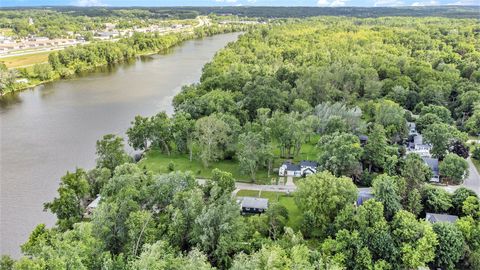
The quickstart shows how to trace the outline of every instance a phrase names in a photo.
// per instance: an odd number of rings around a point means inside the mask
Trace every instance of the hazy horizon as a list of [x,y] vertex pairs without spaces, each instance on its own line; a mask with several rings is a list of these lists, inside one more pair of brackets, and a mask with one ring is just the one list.
[[369,0],[365,1],[357,0],[295,0],[291,1],[285,0],[279,0],[275,1],[271,0],[187,0],[183,1],[165,0],[158,1],[144,0],[139,0],[134,2],[126,0],[72,0],[68,1],[56,0],[11,0],[1,4],[0,7],[31,7],[54,6],[69,6],[90,7],[94,6],[117,7],[152,7],[199,6],[276,6],[293,7],[297,6],[314,7],[340,7],[344,6],[355,7],[401,7],[424,6],[447,6],[451,5],[468,6],[479,6],[480,2],[471,0],[429,0],[425,1],[421,0]]

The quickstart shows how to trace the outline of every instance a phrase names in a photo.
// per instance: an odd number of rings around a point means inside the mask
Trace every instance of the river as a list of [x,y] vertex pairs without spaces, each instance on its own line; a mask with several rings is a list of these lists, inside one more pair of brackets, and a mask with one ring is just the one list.
[[130,64],[122,64],[78,78],[53,82],[23,92],[0,97],[0,254],[7,254],[17,258],[20,254],[19,246],[26,241],[31,230],[39,223],[44,223],[51,227],[55,222],[55,218],[52,214],[43,212],[43,203],[52,200],[56,195],[60,177],[68,170],[73,171],[77,167],[89,169],[95,165],[95,141],[105,134],[112,133],[124,136],[125,132],[135,115],[152,115],[160,111],[173,112],[172,97],[181,90],[182,85],[198,82],[203,65],[212,59],[215,53],[228,43],[237,39],[238,33],[213,36],[200,40],[188,41],[172,49],[168,54],[143,57]]

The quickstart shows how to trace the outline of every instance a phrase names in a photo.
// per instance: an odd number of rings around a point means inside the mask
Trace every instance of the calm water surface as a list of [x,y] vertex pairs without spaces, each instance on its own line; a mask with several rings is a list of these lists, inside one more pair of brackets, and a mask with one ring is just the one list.
[[55,224],[55,217],[51,214],[42,211],[44,202],[50,201],[55,197],[60,177],[68,170],[73,171],[76,167],[89,168],[94,166],[96,140],[106,133],[123,135],[135,115],[151,115],[160,111],[173,112],[171,103],[173,96],[180,91],[182,85],[198,82],[204,64],[211,60],[215,53],[229,42],[236,40],[238,34],[225,34],[200,40],[189,41],[174,49],[168,54],[145,57],[131,64],[125,64],[80,78],[52,83],[13,95],[0,97],[0,254],[8,254],[18,258],[20,254],[19,245],[26,241],[31,230],[39,223],[50,225]]

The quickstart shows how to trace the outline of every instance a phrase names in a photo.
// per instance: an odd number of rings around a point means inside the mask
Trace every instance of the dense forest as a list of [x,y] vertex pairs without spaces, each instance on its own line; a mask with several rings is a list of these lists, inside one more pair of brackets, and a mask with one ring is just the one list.
[[[59,218],[55,227],[37,226],[21,249],[25,256],[16,261],[4,256],[1,262],[5,269],[415,269],[422,267],[449,269],[480,269],[480,201],[476,193],[463,187],[452,193],[429,183],[433,173],[418,154],[406,154],[405,144],[410,140],[408,122],[415,122],[425,141],[432,145],[432,155],[440,160],[441,182],[459,185],[465,178],[467,166],[465,159],[471,150],[473,158],[480,159],[480,147],[467,145],[468,135],[480,134],[480,27],[477,19],[418,18],[406,17],[357,18],[322,17],[318,18],[278,20],[268,25],[251,29],[221,51],[204,68],[200,83],[184,87],[174,99],[175,112],[171,117],[162,111],[153,116],[136,116],[127,132],[128,143],[135,149],[147,152],[137,164],[125,151],[122,137],[106,135],[98,141],[96,167],[90,170],[78,169],[62,177],[57,197],[44,205]],[[284,159],[301,160],[307,147],[311,150],[321,172],[296,180],[296,192],[284,196],[293,199],[294,205],[285,205],[273,199],[264,215],[242,215],[233,195],[236,180],[232,173],[216,169],[216,163],[226,160],[233,161],[255,181],[257,172],[272,172]],[[195,172],[177,170],[175,163],[168,163],[169,173],[155,173],[150,170],[154,153],[165,156],[182,155],[188,161],[199,160],[212,176],[204,182],[197,181]],[[51,56],[50,63],[55,69],[76,67],[76,61],[68,50]],[[432,224],[425,220],[426,213],[450,214],[460,217],[455,223],[440,222]],[[370,187],[375,197],[357,205],[359,186]],[[85,208],[99,193],[102,200],[91,216],[84,217]]]

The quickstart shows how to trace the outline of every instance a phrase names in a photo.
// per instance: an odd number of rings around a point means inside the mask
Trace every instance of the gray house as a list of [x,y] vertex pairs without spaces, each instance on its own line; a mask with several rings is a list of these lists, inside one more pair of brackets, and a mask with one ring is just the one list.
[[439,160],[435,158],[423,157],[422,158],[423,160],[430,168],[432,170],[433,176],[430,181],[433,182],[440,182],[439,164]]
[[433,224],[433,223],[442,222],[455,223],[458,218],[458,216],[445,214],[427,213],[426,214],[425,220],[428,221]]
[[268,203],[269,205],[268,199],[263,198],[251,197],[241,197],[240,199],[239,197],[239,202],[241,209],[242,214],[251,213],[264,213],[268,208]]

